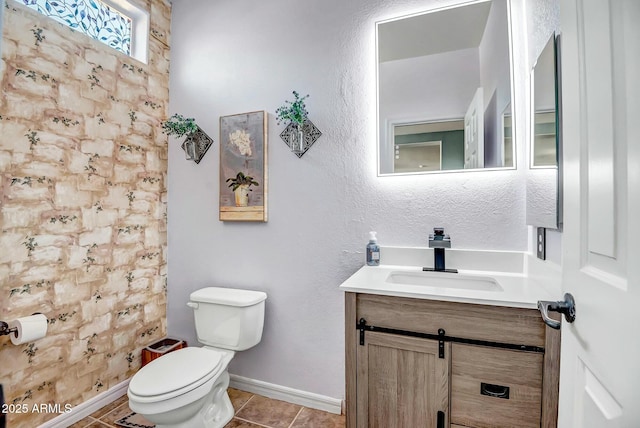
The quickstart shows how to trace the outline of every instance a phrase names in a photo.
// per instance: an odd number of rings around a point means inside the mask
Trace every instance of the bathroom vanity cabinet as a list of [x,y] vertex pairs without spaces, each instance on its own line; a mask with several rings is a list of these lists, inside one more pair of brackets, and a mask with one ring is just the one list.
[[345,296],[346,377],[347,383],[347,428],[461,427],[555,427],[557,423],[557,409],[559,366],[559,332],[546,327],[536,309],[506,307],[348,292]]

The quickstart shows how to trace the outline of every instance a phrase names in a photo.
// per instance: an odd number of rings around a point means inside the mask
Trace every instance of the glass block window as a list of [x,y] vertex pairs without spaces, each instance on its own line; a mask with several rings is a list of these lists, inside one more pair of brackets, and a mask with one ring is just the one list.
[[21,0],[26,6],[42,14],[83,33],[127,55],[131,55],[132,19],[99,0]]

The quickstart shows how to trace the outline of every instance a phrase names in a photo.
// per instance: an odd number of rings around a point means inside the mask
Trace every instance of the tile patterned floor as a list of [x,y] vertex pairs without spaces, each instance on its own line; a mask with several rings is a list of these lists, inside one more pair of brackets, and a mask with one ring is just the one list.
[[[224,428],[345,428],[345,417],[273,399],[234,389],[229,387],[229,395],[236,412],[234,417]],[[131,413],[126,395],[97,411],[91,415],[74,424],[69,428],[122,428],[115,425],[115,421]]]

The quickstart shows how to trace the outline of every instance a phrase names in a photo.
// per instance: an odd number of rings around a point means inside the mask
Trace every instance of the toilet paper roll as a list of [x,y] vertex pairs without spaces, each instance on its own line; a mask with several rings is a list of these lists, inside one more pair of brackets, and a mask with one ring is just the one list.
[[45,336],[47,331],[47,319],[45,315],[41,314],[35,314],[30,316],[19,318],[9,322],[9,328],[15,328],[18,330],[10,335],[11,342],[16,345],[32,342]]

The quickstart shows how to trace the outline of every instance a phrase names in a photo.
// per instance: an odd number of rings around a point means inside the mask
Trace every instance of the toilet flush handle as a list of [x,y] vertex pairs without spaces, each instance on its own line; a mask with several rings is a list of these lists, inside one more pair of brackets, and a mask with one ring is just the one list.
[[198,309],[199,305],[197,302],[193,302],[189,301],[186,305],[191,308],[195,310],[196,309]]

